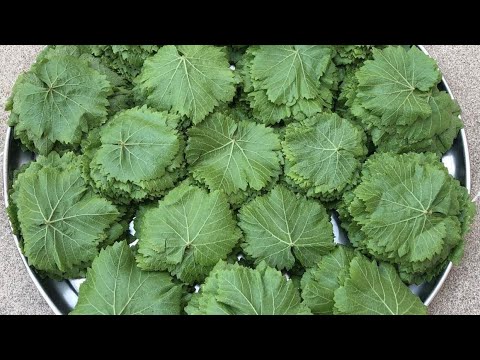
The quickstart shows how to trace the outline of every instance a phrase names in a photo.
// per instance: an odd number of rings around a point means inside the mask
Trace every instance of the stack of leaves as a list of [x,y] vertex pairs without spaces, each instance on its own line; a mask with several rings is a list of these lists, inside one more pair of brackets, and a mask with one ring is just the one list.
[[100,74],[89,62],[65,52],[48,51],[43,53],[29,71],[19,76],[13,88],[11,96],[6,105],[6,109],[11,111],[9,125],[14,127],[15,138],[19,139],[25,147],[39,154],[46,155],[53,149],[73,149],[79,145],[83,134],[100,125],[106,121],[108,102],[107,98],[111,93],[112,89],[105,75]]
[[372,58],[372,55],[374,47],[373,45],[338,45],[334,47],[335,51],[335,55],[333,59],[334,63],[338,66],[358,66],[359,64],[363,64],[364,61]]
[[70,151],[61,157],[52,151],[47,157],[42,156],[22,169],[14,182],[10,199],[9,213],[16,232],[22,234],[22,247],[29,263],[43,274],[53,278],[73,278],[83,276],[85,270],[96,256],[103,242],[110,243],[116,240],[119,234],[116,224],[121,215],[116,207],[106,200],[95,194],[87,185],[81,175],[81,159]]
[[301,120],[333,108],[333,91],[337,89],[338,81],[336,68],[332,60],[335,51],[330,46],[305,46],[301,45],[289,46],[268,46],[251,47],[247,50],[244,57],[239,65],[243,78],[243,87],[246,94],[246,99],[249,103],[257,120],[265,124],[273,124],[292,118]]
[[135,80],[138,100],[159,110],[166,110],[189,118],[194,124],[198,124],[219,105],[230,102],[235,97],[237,80],[229,64],[226,52],[222,48],[211,46],[177,46],[169,45],[161,48],[156,55],[149,57],[146,61],[139,76]]
[[390,153],[373,155],[366,163],[362,171],[361,183],[351,194],[344,197],[344,206],[348,212],[348,217],[342,217],[342,224],[347,230],[353,241],[354,246],[378,260],[395,264],[403,280],[409,283],[418,283],[431,280],[441,272],[450,260],[457,264],[463,255],[464,239],[475,212],[475,207],[469,199],[467,190],[449,174],[446,168],[439,162],[434,154],[420,154],[412,153],[397,155]]
[[297,289],[292,281],[288,281],[280,272],[267,266],[265,262],[261,262],[255,269],[244,267],[238,264],[230,264],[220,261],[210,273],[200,291],[193,295],[185,311],[191,315],[311,315],[310,309],[302,302]]
[[142,270],[157,271],[168,271],[184,282],[193,284],[197,281],[202,281],[218,261],[226,258],[241,237],[241,233],[237,226],[232,212],[229,207],[226,197],[223,192],[219,191],[208,192],[200,188],[184,183],[172,190],[159,202],[157,207],[150,207],[139,213],[135,221],[135,227],[139,241],[139,248],[137,258],[138,265]]
[[339,246],[335,251],[321,259],[315,267],[309,269],[303,276],[301,281],[302,297],[305,303],[311,310],[313,314],[331,314],[384,315],[421,315],[427,313],[427,307],[410,290],[401,280],[393,266],[385,263],[377,265],[376,261],[372,261],[350,248]]
[[85,172],[95,189],[99,190],[102,195],[106,196],[119,203],[127,204],[132,200],[138,201],[147,198],[154,198],[164,194],[166,190],[173,187],[178,179],[185,173],[183,151],[185,146],[183,139],[176,129],[179,123],[179,117],[165,112],[155,112],[145,106],[119,112],[106,124],[96,131],[91,133],[84,146],[84,153],[86,157]]
[[109,107],[108,110],[109,116],[121,110],[127,109],[133,106],[133,95],[131,89],[132,86],[130,82],[119,74],[106,65],[102,59],[92,55],[89,46],[79,45],[48,45],[37,57],[37,63],[43,59],[63,55],[70,55],[85,61],[88,65],[106,77],[112,88],[112,92],[108,96]]
[[91,54],[101,59],[102,63],[119,74],[129,82],[132,82],[135,77],[139,74],[146,59],[150,56],[154,54],[159,50],[159,46],[153,45],[91,45],[86,47]]
[[[437,86],[441,79],[441,74],[435,61],[426,55],[416,47],[411,47],[408,51],[403,47],[390,46],[382,50],[373,49],[374,60],[367,60],[362,68],[354,74],[358,82],[355,97],[351,110],[371,133],[373,141],[379,151],[406,152],[410,151],[423,152],[433,152],[440,155],[450,148],[462,124],[458,117],[460,110],[458,106],[446,92],[437,90]],[[350,86],[345,90],[351,92],[355,87]],[[351,94],[345,94],[344,98],[352,98]]]
[[283,149],[286,160],[285,168],[286,180],[305,192],[310,196],[318,197],[327,201],[338,199],[345,190],[351,188],[357,183],[362,162],[367,154],[366,137],[362,129],[348,120],[340,118],[337,114],[321,114],[300,123],[293,123],[287,126]]

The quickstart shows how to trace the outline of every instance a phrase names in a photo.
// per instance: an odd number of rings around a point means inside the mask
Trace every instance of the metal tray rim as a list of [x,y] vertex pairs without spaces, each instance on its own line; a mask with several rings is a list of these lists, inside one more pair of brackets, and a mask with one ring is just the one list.
[[[464,148],[465,168],[465,186],[469,194],[471,190],[471,177],[470,158],[468,142],[464,128],[462,128],[460,132]],[[424,303],[427,307],[430,304],[441,289],[449,274],[453,266],[451,261],[444,271],[436,286]],[[455,99],[453,94],[444,76],[442,74],[442,82],[451,98]],[[431,56],[423,45],[417,45],[419,49],[427,55]],[[461,119],[461,116],[458,117]]]
[[[10,219],[8,218],[9,223],[12,231],[12,235],[17,246],[17,249],[29,275],[38,290],[49,306],[56,315],[63,315],[62,311],[57,306],[46,292],[44,288],[38,279],[38,276],[33,269],[29,266],[26,258],[22,252],[20,247],[19,240],[15,234],[13,234],[13,228]],[[8,167],[9,151],[12,134],[11,135],[12,128],[8,127],[5,138],[3,158],[3,190],[5,209],[9,206],[8,192],[9,188],[8,173]],[[469,148],[465,131],[462,127],[460,134],[464,149],[463,153],[465,162],[465,186],[470,194],[471,188],[471,174]],[[427,307],[430,304],[441,289],[449,274],[452,268],[453,264],[450,262],[442,274],[435,287],[433,290],[424,302]],[[448,84],[444,76],[442,76],[442,82],[446,90],[453,100],[454,97]],[[417,45],[418,48],[427,55],[430,55],[423,45]]]

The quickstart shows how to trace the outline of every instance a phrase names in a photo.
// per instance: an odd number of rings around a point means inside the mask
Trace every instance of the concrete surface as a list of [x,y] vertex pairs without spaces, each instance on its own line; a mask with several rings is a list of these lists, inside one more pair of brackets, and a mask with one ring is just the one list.
[[[462,116],[464,121],[470,149],[472,169],[472,197],[476,198],[476,202],[480,202],[480,124],[479,120],[480,108],[480,46],[427,46],[426,48],[437,61],[463,111]],[[29,278],[10,233],[7,217],[3,209],[3,191],[0,197],[0,236],[1,240],[0,255],[0,314],[53,314]],[[472,231],[468,237],[465,255],[462,265],[453,269],[446,283],[429,308],[431,314],[480,314],[480,220],[477,215]],[[41,46],[0,46],[0,144],[2,151],[8,114],[3,111],[3,106],[18,75],[29,68]]]

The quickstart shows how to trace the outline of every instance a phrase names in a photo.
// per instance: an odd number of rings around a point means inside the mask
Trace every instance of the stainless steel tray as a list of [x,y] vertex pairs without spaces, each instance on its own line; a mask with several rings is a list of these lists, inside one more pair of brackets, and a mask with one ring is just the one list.
[[[42,278],[28,265],[27,260],[20,250],[18,239],[15,235],[11,235],[16,243],[22,260],[32,280],[42,295],[53,311],[57,314],[67,314],[72,310],[76,303],[78,298],[78,290],[82,279],[58,281]],[[442,160],[452,176],[458,179],[462,185],[466,187],[470,193],[470,163],[466,135],[462,128],[451,149],[443,156]],[[6,135],[3,164],[5,206],[8,207],[8,190],[12,185],[14,170],[18,169],[21,165],[29,162],[34,159],[34,154],[22,151],[20,147],[20,142],[13,138],[12,128],[9,128]],[[439,277],[433,281],[416,286],[410,286],[411,290],[418,295],[425,304],[429,305],[442,286],[452,267],[451,262]],[[343,243],[348,242],[346,235],[341,229],[338,224],[338,219],[333,215],[332,220],[334,227],[336,242]],[[440,86],[454,98],[444,77]],[[418,46],[422,51],[428,55],[428,53],[423,46]]]

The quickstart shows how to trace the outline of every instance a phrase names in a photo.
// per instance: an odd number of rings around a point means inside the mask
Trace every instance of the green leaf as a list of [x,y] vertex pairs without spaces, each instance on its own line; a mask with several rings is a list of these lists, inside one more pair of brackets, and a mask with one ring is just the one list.
[[276,104],[285,104],[290,106],[294,104],[300,99],[313,99],[319,96],[320,78],[325,72],[331,60],[332,50],[327,47],[315,45],[294,45],[276,46],[266,45],[259,48],[256,52],[253,60],[251,72],[253,78],[260,83],[258,88],[265,89],[269,101]]
[[310,189],[311,193],[326,197],[333,193],[340,195],[343,190],[352,183],[359,172],[361,161],[367,153],[365,145],[366,140],[363,132],[347,120],[341,118],[335,114],[316,115],[303,124],[292,124],[287,127],[283,149],[284,153],[290,164],[287,174],[299,187]]
[[342,314],[369,315],[422,315],[427,314],[427,307],[410,290],[400,279],[393,266],[388,264],[380,264],[378,267],[375,261],[371,261],[362,256],[357,256],[351,261],[349,275],[343,286],[336,290],[334,297],[336,310]]
[[189,129],[188,133],[189,137],[186,156],[191,171],[196,179],[205,183],[212,190],[220,189],[229,194],[250,188],[257,190],[264,188],[274,176],[280,172],[280,160],[277,152],[280,148],[280,141],[272,129],[256,123],[243,120],[237,122],[229,116],[219,113],[215,113],[202,123]]
[[323,256],[334,248],[334,240],[333,231],[329,216],[324,207],[314,201],[299,197],[282,185],[278,185],[267,195],[258,197],[242,207],[239,213],[239,224],[245,235],[246,243],[244,247],[245,251],[259,262],[264,261],[270,266],[280,269],[292,269],[296,259],[305,267],[311,267]]
[[[31,75],[18,85],[14,101],[13,111],[19,115],[18,131],[26,131],[30,139],[35,142],[42,141],[58,142],[75,145],[79,143],[82,132],[87,132],[89,128],[97,126],[106,120],[107,97],[111,89],[109,84],[104,77],[81,60],[69,55],[64,55],[50,58],[34,66],[31,71]],[[51,150],[47,148],[43,153]]]
[[121,241],[101,251],[98,257],[93,261],[91,269],[87,272],[86,281],[80,286],[78,302],[71,314],[76,315],[180,315],[180,301],[182,294],[181,286],[172,284],[172,278],[166,273],[144,272],[136,266],[134,256],[126,241]]
[[221,262],[216,266],[207,279],[205,285],[201,288],[200,293],[194,295],[190,303],[185,310],[189,314],[220,315],[306,315],[311,314],[308,308],[303,304],[297,290],[292,281],[288,281],[281,273],[263,263],[259,264],[255,270],[235,264],[231,265]]
[[137,259],[140,267],[146,270],[169,270],[184,282],[192,283],[202,279],[215,264],[221,259],[225,259],[240,238],[241,233],[237,226],[224,194],[218,191],[209,193],[199,188],[183,184],[168,193],[159,203],[157,208],[147,209],[140,218],[135,219],[135,228],[138,232],[139,248]]
[[109,175],[122,182],[130,181],[136,183],[161,177],[179,150],[179,142],[177,132],[174,128],[167,125],[166,114],[152,111],[145,107],[140,109],[136,108],[120,112],[101,129],[100,133],[102,146],[98,149],[92,161],[100,166],[104,175]]
[[407,51],[402,47],[389,46],[383,50],[373,49],[374,59],[366,61],[364,66],[356,73],[359,84],[358,96],[363,106],[374,114],[381,117],[384,124],[412,124],[419,118],[423,119],[431,115],[431,109],[428,103],[430,92],[441,79],[441,74],[435,61],[417,48],[413,47]]
[[21,231],[24,243],[24,251],[30,264],[37,269],[59,276],[70,271],[81,264],[90,262],[97,254],[97,246],[104,239],[106,230],[119,218],[119,212],[110,202],[93,194],[86,186],[81,176],[80,170],[74,161],[71,167],[60,168],[51,166],[46,166],[36,171],[27,171],[18,179],[16,201]]
[[209,46],[177,46],[169,45],[161,48],[157,54],[147,59],[141,73],[136,80],[138,90],[146,95],[146,103],[161,110],[173,111],[191,118],[195,124],[201,122],[217,106],[232,100],[236,91],[234,75],[224,51],[220,48]]
[[322,257],[316,266],[306,271],[301,280],[302,296],[305,303],[311,310],[315,314],[334,314],[334,292],[343,284],[349,273],[350,263],[355,254],[354,249],[343,246],[338,246],[332,253]]

